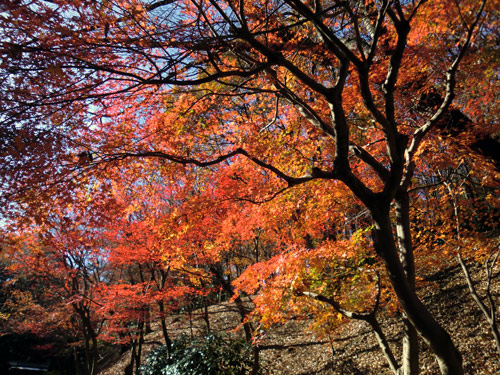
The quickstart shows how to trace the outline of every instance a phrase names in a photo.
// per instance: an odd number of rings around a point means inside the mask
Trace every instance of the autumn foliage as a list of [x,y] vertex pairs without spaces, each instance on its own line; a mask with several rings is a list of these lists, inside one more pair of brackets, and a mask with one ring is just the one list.
[[[7,262],[11,271],[13,294],[6,305],[8,329],[48,330],[56,317],[57,326],[84,340],[89,375],[95,373],[98,339],[132,346],[132,366],[140,366],[142,340],[151,321],[160,320],[167,345],[171,343],[165,317],[185,307],[209,303],[212,295],[224,293],[238,303],[246,338],[256,343],[270,325],[295,317],[313,317],[312,328],[327,335],[346,319],[357,319],[370,324],[393,373],[418,374],[422,342],[434,353],[442,374],[463,374],[462,356],[453,340],[417,296],[422,273],[441,270],[460,254],[470,260],[485,261],[495,246],[500,212],[500,175],[498,105],[498,8],[494,1],[450,0],[414,1],[187,0],[149,1],[5,1],[1,4],[0,122],[1,211]],[[403,325],[403,356],[397,359],[378,324],[378,315],[400,311]],[[256,309],[250,313],[240,299],[251,294]],[[76,317],[68,321],[57,319],[58,314]],[[30,286],[21,286],[24,279],[37,280]]]

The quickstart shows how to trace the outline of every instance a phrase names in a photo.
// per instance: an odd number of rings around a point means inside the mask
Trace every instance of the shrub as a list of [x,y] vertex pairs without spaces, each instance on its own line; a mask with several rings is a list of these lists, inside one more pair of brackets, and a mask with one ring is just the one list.
[[168,365],[169,359],[168,353],[168,349],[167,345],[163,345],[149,352],[144,363],[140,368],[141,375],[162,375],[165,373],[161,371]]
[[240,340],[232,340],[226,337],[219,335],[210,334],[204,337],[191,339],[185,336],[179,339],[174,341],[170,355],[169,354],[166,346],[162,346],[149,353],[144,364],[141,368],[141,375],[242,375],[249,374],[251,370],[253,361],[252,356],[252,347],[245,342]]

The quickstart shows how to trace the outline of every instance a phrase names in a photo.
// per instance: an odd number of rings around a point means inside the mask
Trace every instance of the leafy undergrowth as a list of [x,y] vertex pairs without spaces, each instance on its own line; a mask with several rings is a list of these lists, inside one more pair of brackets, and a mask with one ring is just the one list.
[[[374,336],[364,323],[352,321],[345,324],[342,328],[332,333],[330,339],[319,339],[312,333],[307,331],[310,321],[292,320],[286,324],[269,330],[261,345],[261,362],[272,374],[301,375],[322,375],[391,374],[379,349]],[[463,356],[466,374],[474,374],[491,375],[500,373],[500,357],[497,352],[487,324],[478,308],[472,300],[459,267],[455,265],[447,269],[426,277],[426,287],[420,291],[422,300],[448,330]],[[242,330],[235,330],[239,323],[239,317],[234,304],[224,302],[209,308],[211,330],[217,332],[230,332],[243,338]],[[169,328],[173,338],[184,334],[196,336],[207,333],[207,328],[200,311],[194,313],[191,321],[185,316],[172,317]],[[395,316],[379,316],[380,320],[395,353],[400,355],[399,325]],[[430,352],[423,346],[421,358],[421,375],[428,375],[440,373]],[[127,352],[99,375],[116,375],[123,374],[131,354]],[[146,336],[145,353],[163,344],[160,327],[153,325],[153,332]],[[498,273],[493,282],[493,295],[500,304],[500,279]],[[481,267],[472,267],[473,280],[478,280],[484,275]],[[484,281],[478,284],[479,291],[483,291]]]

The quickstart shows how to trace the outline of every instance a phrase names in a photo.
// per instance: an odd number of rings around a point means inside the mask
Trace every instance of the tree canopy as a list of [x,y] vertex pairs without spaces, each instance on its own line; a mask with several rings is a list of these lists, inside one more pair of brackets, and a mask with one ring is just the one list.
[[[220,288],[237,298],[243,293],[256,294],[254,317],[264,326],[310,310],[323,329],[332,329],[345,317],[370,323],[393,373],[418,374],[419,339],[434,353],[442,374],[463,374],[462,358],[451,338],[416,295],[419,269],[443,266],[458,253],[481,261],[490,254],[495,242],[488,234],[497,229],[499,212],[498,97],[498,8],[493,0],[361,0],[333,1],[272,0],[44,1],[6,0],[0,7],[0,82],[1,213],[14,270],[22,270],[16,264],[47,253],[61,267],[76,269],[67,275],[53,275],[60,284],[84,271],[84,286],[101,261],[109,270],[95,290],[101,301],[79,290],[73,304],[84,303],[90,310],[81,316],[88,344],[99,335],[101,324],[113,333],[113,321],[134,320],[132,338],[140,340],[151,305],[161,319],[180,295],[204,295]],[[401,309],[404,332],[402,359],[395,358],[377,322],[377,311]],[[243,319],[248,340],[258,332],[249,316]],[[49,273],[39,261],[24,270]],[[86,250],[82,264],[67,263]],[[23,239],[22,231],[34,234]],[[247,312],[241,304],[242,320]]]

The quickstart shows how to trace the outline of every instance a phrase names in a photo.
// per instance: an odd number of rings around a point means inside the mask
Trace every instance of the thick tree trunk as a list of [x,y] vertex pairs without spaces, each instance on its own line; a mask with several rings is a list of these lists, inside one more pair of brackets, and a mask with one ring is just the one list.
[[404,312],[410,322],[423,340],[429,347],[436,357],[439,366],[443,375],[463,375],[462,357],[454,345],[449,335],[421,302],[409,282],[398,255],[398,251],[394,239],[390,216],[387,209],[386,213],[376,212],[371,212],[375,221],[374,240],[374,244],[375,250],[384,262],[392,285]]

